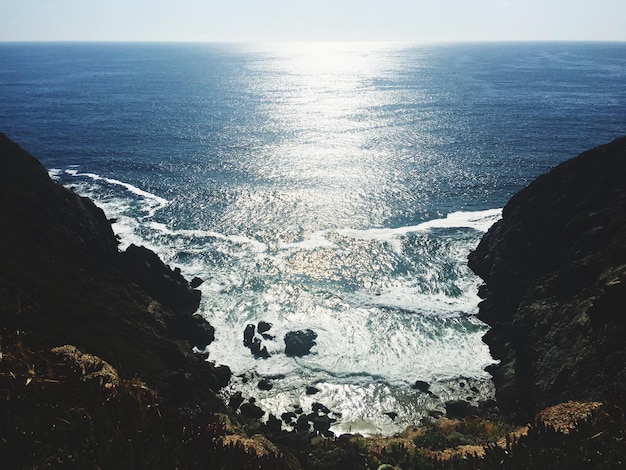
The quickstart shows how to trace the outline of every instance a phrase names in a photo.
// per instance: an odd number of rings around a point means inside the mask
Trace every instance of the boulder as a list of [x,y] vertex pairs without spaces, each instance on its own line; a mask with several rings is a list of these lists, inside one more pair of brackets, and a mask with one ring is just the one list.
[[261,419],[265,413],[262,409],[255,404],[255,398],[250,398],[248,402],[244,403],[239,407],[241,415],[244,419],[255,420]]
[[463,400],[453,400],[445,403],[446,415],[450,419],[460,419],[465,418],[469,416],[477,415],[479,412],[478,408]]
[[269,391],[270,390],[273,388],[271,381],[265,378],[262,378],[258,383],[257,387],[261,390]]
[[228,404],[230,408],[234,411],[236,411],[244,401],[241,391],[236,391],[230,398]]
[[316,402],[315,401],[312,405],[312,409],[313,413],[317,413],[328,414],[330,413],[330,410],[324,405],[320,403]]
[[426,393],[428,392],[430,388],[430,384],[424,381],[420,380],[416,380],[414,384],[413,383],[412,388],[420,391],[421,392]]
[[246,326],[244,330],[243,337],[243,342],[244,346],[249,347],[251,346],[255,333],[255,325],[251,324],[246,325]]
[[287,333],[284,338],[285,346],[285,355],[292,357],[297,357],[309,354],[312,347],[316,344],[315,340],[317,337],[317,333],[310,329],[300,330]]
[[264,321],[259,321],[257,329],[259,333],[260,334],[264,333],[270,330],[272,326],[272,324]]

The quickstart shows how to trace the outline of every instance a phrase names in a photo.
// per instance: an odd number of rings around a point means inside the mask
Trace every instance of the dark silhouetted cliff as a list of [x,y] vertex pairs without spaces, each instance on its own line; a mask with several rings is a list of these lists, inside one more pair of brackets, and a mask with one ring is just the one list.
[[599,400],[622,393],[626,386],[626,138],[621,138],[563,163],[537,179],[511,199],[504,209],[502,219],[492,227],[469,257],[469,265],[486,283],[481,289],[480,318],[492,327],[484,339],[499,364],[490,368],[496,387],[498,405],[503,412],[526,420],[541,408],[570,399]]
[[99,356],[118,370],[123,377],[138,376],[163,394],[175,399],[209,401],[219,409],[222,405],[209,390],[217,390],[228,382],[231,372],[225,367],[215,367],[191,352],[191,343],[203,347],[213,339],[213,330],[205,321],[192,315],[198,306],[200,293],[192,289],[180,273],[163,264],[155,254],[144,248],[133,247],[121,253],[109,222],[102,211],[87,198],[81,197],[53,182],[41,164],[4,135],[0,134],[0,325],[4,339],[18,335],[21,341],[30,348],[47,349],[67,344],[75,345],[83,352]]

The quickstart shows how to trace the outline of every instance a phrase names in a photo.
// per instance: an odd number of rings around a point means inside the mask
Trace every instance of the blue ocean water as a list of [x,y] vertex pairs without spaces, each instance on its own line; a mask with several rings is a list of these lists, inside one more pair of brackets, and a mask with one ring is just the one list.
[[[512,194],[561,161],[626,133],[626,43],[530,43],[431,45],[320,43],[240,45],[222,44],[12,44],[0,44],[0,129],[42,161],[55,179],[94,199],[112,219],[123,246],[136,242],[149,246],[187,275],[205,278],[200,313],[217,328],[216,340],[207,350],[209,360],[229,365],[236,375],[227,394],[239,389],[275,414],[318,401],[336,412],[335,432],[392,433],[442,408],[445,400],[459,398],[476,401],[491,397],[494,389],[484,368],[493,362],[480,338],[486,329],[476,318],[479,280],[466,268],[466,257]],[[270,338],[261,338],[271,357],[256,359],[242,343],[245,325],[263,320],[271,323]],[[284,355],[284,334],[310,328],[318,335],[311,355],[294,358]],[[431,383],[431,395],[410,387],[417,379]],[[262,377],[271,379],[272,390],[258,390],[257,383]],[[306,396],[309,384],[321,392]],[[398,413],[394,421],[385,412]]]

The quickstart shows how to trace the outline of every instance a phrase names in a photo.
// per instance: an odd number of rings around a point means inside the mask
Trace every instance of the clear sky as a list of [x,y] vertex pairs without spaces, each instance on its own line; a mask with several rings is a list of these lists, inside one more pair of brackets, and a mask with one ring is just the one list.
[[0,0],[0,41],[82,40],[87,41],[261,41],[304,40],[407,41],[412,42],[435,41],[544,40],[613,40],[626,41],[626,0],[216,0]]

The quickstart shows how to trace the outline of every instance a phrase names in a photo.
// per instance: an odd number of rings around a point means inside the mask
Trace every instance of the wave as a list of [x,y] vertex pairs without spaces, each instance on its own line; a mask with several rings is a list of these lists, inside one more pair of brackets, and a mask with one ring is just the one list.
[[501,208],[467,212],[463,211],[459,211],[448,214],[445,218],[435,219],[421,223],[417,225],[394,228],[385,228],[361,230],[355,229],[343,229],[337,231],[340,235],[357,239],[366,239],[382,241],[388,241],[406,236],[414,233],[437,228],[471,228],[480,231],[486,232],[495,222],[501,218],[502,210]]
[[165,224],[157,222],[150,222],[147,226],[168,236],[178,236],[197,239],[210,238],[230,242],[235,244],[252,246],[256,252],[261,253],[268,251],[268,246],[264,243],[254,239],[241,235],[226,235],[215,231],[194,229],[193,230],[185,229],[172,230]]
[[330,229],[313,232],[306,239],[296,242],[279,244],[280,248],[289,250],[293,249],[310,250],[321,248],[337,248],[337,244],[328,239],[335,233],[346,238],[377,241],[390,243],[394,247],[396,252],[401,252],[401,246],[399,242],[402,238],[415,233],[428,231],[432,229],[439,229],[470,228],[478,231],[485,232],[502,217],[502,208],[477,211],[458,211],[450,213],[445,217],[424,222],[417,225],[391,228],[353,229],[349,228],[332,230]]
[[120,186],[132,193],[145,199],[148,203],[150,207],[149,215],[152,215],[159,209],[163,208],[170,202],[166,199],[144,190],[126,182],[111,178],[103,177],[94,173],[81,172],[76,169],[66,169],[65,174],[74,177],[86,177],[96,181],[103,181],[109,184]]

